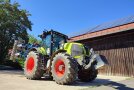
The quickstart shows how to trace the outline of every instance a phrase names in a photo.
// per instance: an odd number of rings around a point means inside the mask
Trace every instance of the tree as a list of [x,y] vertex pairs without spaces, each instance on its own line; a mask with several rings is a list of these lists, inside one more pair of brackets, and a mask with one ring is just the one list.
[[5,58],[7,54],[9,49],[12,48],[14,41],[14,39],[19,37],[26,41],[27,43],[28,41],[28,35],[27,30],[31,30],[31,26],[32,24],[30,20],[29,21],[28,16],[30,16],[30,15],[27,11],[23,9],[19,9],[20,5],[18,3],[10,4],[10,3],[6,1],[2,1],[2,0],[0,2],[0,61],[3,60],[5,59],[3,58]]
[[38,42],[38,41],[35,37],[34,35],[30,35],[29,33],[29,43],[32,44]]
[[41,44],[42,41],[38,39],[33,35],[30,35],[29,33],[29,43],[31,44],[36,43]]

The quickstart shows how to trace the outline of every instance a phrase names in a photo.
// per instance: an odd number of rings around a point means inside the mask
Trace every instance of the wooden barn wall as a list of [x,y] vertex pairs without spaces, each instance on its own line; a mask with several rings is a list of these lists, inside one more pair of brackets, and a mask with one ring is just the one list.
[[134,30],[132,30],[132,31],[120,33],[113,35],[107,36],[100,38],[92,40],[80,41],[90,46],[91,47],[93,47],[96,52],[97,53],[98,53],[105,56],[107,59],[109,63],[109,66],[106,66],[98,71],[100,72],[98,73],[102,74],[111,75],[128,76],[134,77]]

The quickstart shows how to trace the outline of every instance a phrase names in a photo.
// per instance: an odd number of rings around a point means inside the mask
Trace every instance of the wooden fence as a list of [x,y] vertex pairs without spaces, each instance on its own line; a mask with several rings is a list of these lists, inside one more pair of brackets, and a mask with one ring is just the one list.
[[91,40],[81,41],[81,42],[86,44],[90,46],[91,47],[93,47],[96,52],[100,54],[105,56],[107,59],[109,63],[109,66],[105,66],[105,67],[99,70],[100,75],[101,74],[112,75],[129,76],[134,77],[134,30],[132,30],[132,31],[120,33],[107,36]]

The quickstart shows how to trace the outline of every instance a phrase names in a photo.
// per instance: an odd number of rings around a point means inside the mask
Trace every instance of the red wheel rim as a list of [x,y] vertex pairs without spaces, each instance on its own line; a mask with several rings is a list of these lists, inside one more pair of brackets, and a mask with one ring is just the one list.
[[28,58],[27,65],[26,67],[28,72],[32,72],[32,71],[34,67],[34,61],[33,57],[29,57],[31,58]]
[[55,64],[55,70],[56,74],[58,77],[62,77],[64,75],[65,71],[65,65],[63,61],[64,60],[58,59]]

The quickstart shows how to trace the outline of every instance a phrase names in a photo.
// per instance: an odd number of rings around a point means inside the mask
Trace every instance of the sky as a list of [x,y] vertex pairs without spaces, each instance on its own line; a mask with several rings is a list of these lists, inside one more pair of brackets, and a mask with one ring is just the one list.
[[11,0],[12,3],[16,1],[17,2],[21,5],[20,9],[26,9],[31,15],[29,18],[33,24],[32,27],[32,31],[28,31],[28,33],[33,35],[36,37],[44,31],[45,29],[48,30],[52,29],[58,31],[67,35],[70,36],[77,34],[77,32],[82,32],[99,24],[100,24],[111,21],[121,18],[129,16],[134,15],[134,0]]

